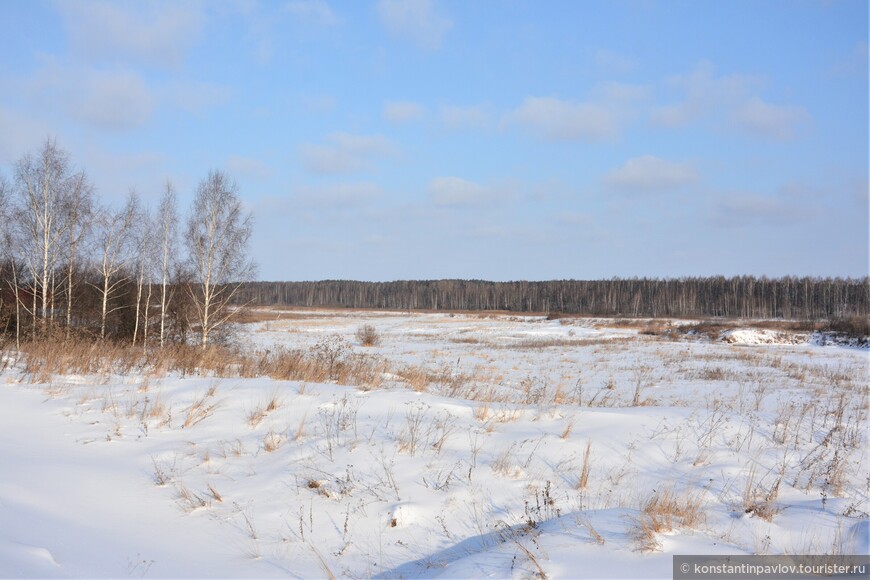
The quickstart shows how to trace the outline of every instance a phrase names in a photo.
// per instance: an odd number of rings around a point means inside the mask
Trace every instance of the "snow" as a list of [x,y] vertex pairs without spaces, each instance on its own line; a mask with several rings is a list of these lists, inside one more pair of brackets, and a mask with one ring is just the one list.
[[780,332],[767,329],[751,329],[738,329],[728,330],[722,333],[722,341],[727,343],[745,345],[780,344],[801,344],[809,342],[809,334]]
[[[240,328],[244,348],[308,348],[337,333],[355,354],[381,358],[390,365],[380,389],[363,389],[331,383],[151,374],[52,377],[48,383],[29,383],[16,363],[0,373],[0,576],[27,577],[361,577],[529,577],[542,571],[549,577],[670,578],[672,554],[868,553],[867,352],[843,347],[777,341],[765,331],[732,331],[733,344],[640,335],[630,328],[608,328],[605,320],[376,312],[299,311]],[[698,497],[701,517],[653,535],[654,550],[644,550],[637,534],[644,502],[672,485],[678,497]],[[461,378],[450,385],[432,383],[424,393],[408,389],[399,371],[415,366]],[[744,508],[747,488],[758,502],[779,482],[770,520]],[[380,347],[361,347],[353,335],[362,324],[373,324],[382,338]],[[200,421],[183,428],[187,409],[202,397],[216,407]],[[280,403],[255,424],[249,418],[275,395]],[[577,489],[588,443],[591,447],[587,488]],[[832,431],[838,406],[845,400],[840,426]],[[825,468],[840,478],[836,486],[826,482]],[[844,442],[836,457],[828,437]]]

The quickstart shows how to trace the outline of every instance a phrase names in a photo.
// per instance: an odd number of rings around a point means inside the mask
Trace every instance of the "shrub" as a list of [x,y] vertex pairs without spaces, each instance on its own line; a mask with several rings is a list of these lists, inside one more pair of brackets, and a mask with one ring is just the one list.
[[318,363],[326,368],[330,379],[337,379],[338,367],[342,365],[350,353],[350,345],[344,338],[337,334],[332,334],[321,339],[312,347],[311,352]]
[[362,345],[367,347],[380,345],[381,340],[380,336],[374,326],[367,324],[357,328],[356,337]]
[[828,325],[827,330],[844,334],[849,337],[861,338],[870,335],[870,318],[859,316],[845,317],[832,319]]

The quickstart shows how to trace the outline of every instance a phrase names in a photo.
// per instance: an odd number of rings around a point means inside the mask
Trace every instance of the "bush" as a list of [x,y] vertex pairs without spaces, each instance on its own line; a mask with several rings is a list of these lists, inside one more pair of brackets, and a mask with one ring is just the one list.
[[829,324],[827,330],[844,334],[849,337],[860,338],[870,335],[870,318],[859,316],[852,316],[832,319]]
[[376,346],[380,344],[381,340],[380,336],[374,326],[368,324],[359,327],[356,333],[356,337],[363,346]]
[[312,347],[311,351],[318,363],[326,368],[330,379],[334,380],[338,378],[338,370],[350,353],[351,347],[347,340],[337,334],[332,334],[321,339]]

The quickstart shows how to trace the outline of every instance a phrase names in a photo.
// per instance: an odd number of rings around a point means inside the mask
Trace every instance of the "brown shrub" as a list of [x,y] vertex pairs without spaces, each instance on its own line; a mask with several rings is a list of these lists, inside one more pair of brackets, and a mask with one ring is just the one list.
[[367,347],[376,346],[381,343],[381,338],[375,327],[369,324],[358,327],[356,333],[356,337],[362,345]]

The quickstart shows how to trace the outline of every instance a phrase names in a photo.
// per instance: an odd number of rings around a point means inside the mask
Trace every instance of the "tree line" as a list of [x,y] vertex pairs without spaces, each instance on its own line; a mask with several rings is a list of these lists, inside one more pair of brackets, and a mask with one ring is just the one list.
[[377,282],[334,280],[310,282],[256,282],[243,284],[234,299],[241,304],[394,309],[403,310],[500,310],[517,312],[564,313],[609,316],[644,317],[688,317],[771,318],[810,320],[867,317],[870,312],[870,278],[838,278],[792,277],[772,278],[747,276],[729,277],[718,276],[671,279],[645,278],[598,280],[571,280],[495,282],[478,280],[436,280]]
[[243,211],[236,182],[222,171],[211,171],[196,187],[193,202],[184,220],[178,211],[176,188],[167,180],[157,207],[148,207],[133,189],[118,208],[101,202],[86,172],[74,166],[70,153],[48,138],[38,151],[26,154],[13,165],[11,180],[0,174],[0,334],[16,341],[85,336],[101,340],[124,340],[144,348],[194,340],[204,347],[220,335],[231,312],[230,306],[241,281],[252,280],[255,266],[248,256],[248,243],[252,230],[252,216]]

